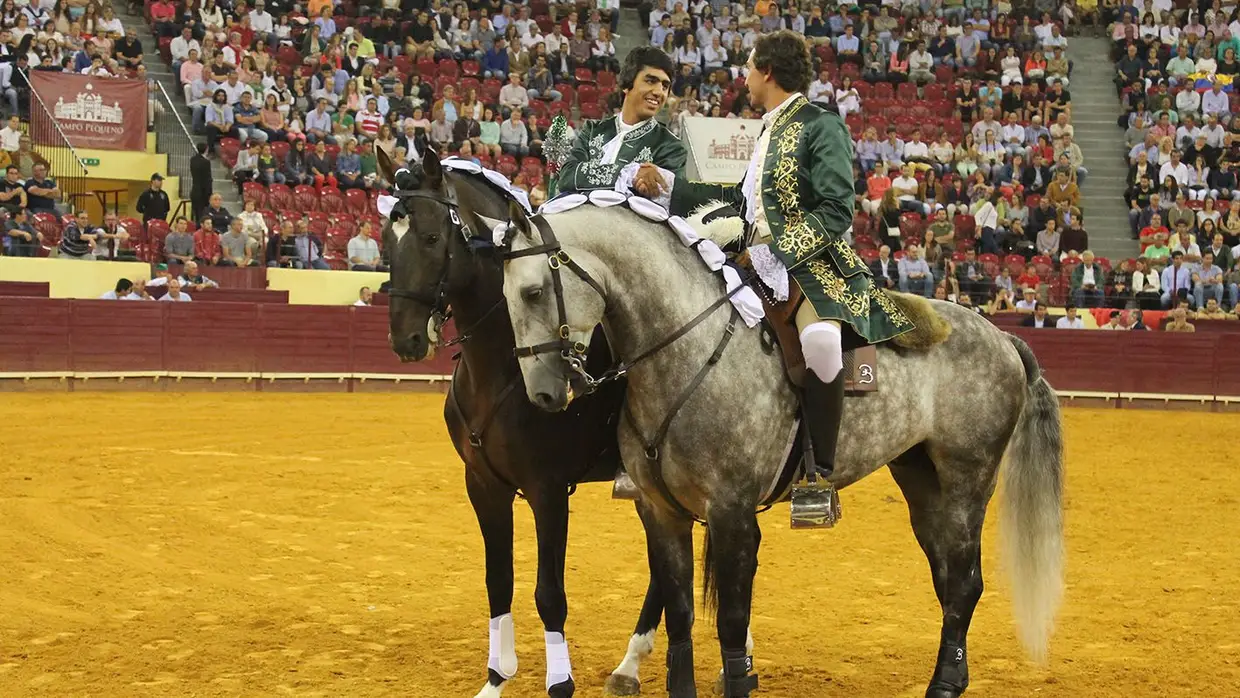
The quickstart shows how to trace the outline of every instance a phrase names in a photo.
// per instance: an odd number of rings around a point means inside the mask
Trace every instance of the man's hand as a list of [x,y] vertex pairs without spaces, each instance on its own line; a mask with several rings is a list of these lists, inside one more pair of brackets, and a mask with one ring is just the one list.
[[664,192],[666,186],[656,166],[650,163],[644,163],[639,168],[634,181],[633,189],[646,198],[654,199]]

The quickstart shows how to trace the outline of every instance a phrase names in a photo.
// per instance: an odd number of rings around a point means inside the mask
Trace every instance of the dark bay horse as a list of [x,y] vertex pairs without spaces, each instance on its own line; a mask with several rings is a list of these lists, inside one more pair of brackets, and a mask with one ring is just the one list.
[[[392,173],[390,163],[380,162],[388,181],[398,182],[397,197],[408,216],[384,226],[383,237],[391,266],[390,332],[392,348],[405,361],[419,361],[433,354],[438,342],[438,318],[449,307],[456,324],[461,353],[445,405],[445,420],[454,445],[464,464],[467,491],[485,542],[486,580],[491,621],[488,680],[476,698],[498,697],[517,667],[511,609],[513,590],[513,502],[518,490],[525,496],[535,517],[538,555],[536,604],[547,635],[547,690],[555,698],[566,698],[575,692],[563,633],[567,614],[564,580],[570,488],[582,481],[612,481],[619,466],[615,420],[623,393],[622,384],[578,401],[570,410],[550,415],[527,402],[513,350],[515,344],[502,292],[502,260],[490,243],[490,225],[483,218],[506,220],[511,196],[482,176],[443,168],[434,152],[426,148],[421,171]],[[606,683],[614,696],[639,693],[638,664],[653,651],[653,637],[663,614],[665,596],[652,579],[625,658]],[[692,614],[692,588],[673,592],[668,613]]]

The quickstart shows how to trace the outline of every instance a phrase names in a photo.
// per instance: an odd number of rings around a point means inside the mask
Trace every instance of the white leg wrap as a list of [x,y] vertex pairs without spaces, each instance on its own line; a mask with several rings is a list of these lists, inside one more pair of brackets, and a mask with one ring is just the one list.
[[821,381],[828,384],[835,379],[843,368],[841,328],[829,322],[823,321],[810,324],[800,332],[800,339],[807,367],[814,372]]
[[546,686],[548,690],[553,686],[572,678],[572,672],[568,646],[562,633],[554,632],[545,632],[546,666],[547,664]]
[[515,632],[512,615],[506,614],[490,619],[489,652],[488,668],[494,671],[505,679],[511,679],[516,673],[518,666],[518,662],[515,650]]
[[635,634],[631,636],[625,656],[621,663],[612,673],[637,679],[640,663],[653,653],[655,632],[652,631],[642,635]]

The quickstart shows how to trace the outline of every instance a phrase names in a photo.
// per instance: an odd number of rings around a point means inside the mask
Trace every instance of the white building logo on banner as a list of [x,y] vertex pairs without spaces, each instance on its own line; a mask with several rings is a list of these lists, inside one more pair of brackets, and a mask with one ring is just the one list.
[[709,117],[684,117],[681,130],[682,138],[690,152],[697,171],[695,177],[698,181],[733,184],[742,180],[751,158],[763,124],[760,119],[733,119]]

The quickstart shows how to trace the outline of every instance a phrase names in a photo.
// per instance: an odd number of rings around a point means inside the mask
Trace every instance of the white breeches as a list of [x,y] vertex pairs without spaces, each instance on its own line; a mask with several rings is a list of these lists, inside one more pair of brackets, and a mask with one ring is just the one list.
[[800,339],[807,368],[813,371],[822,382],[829,383],[835,379],[843,368],[842,339],[840,327],[833,322],[825,321],[816,321],[802,328],[800,332]]

